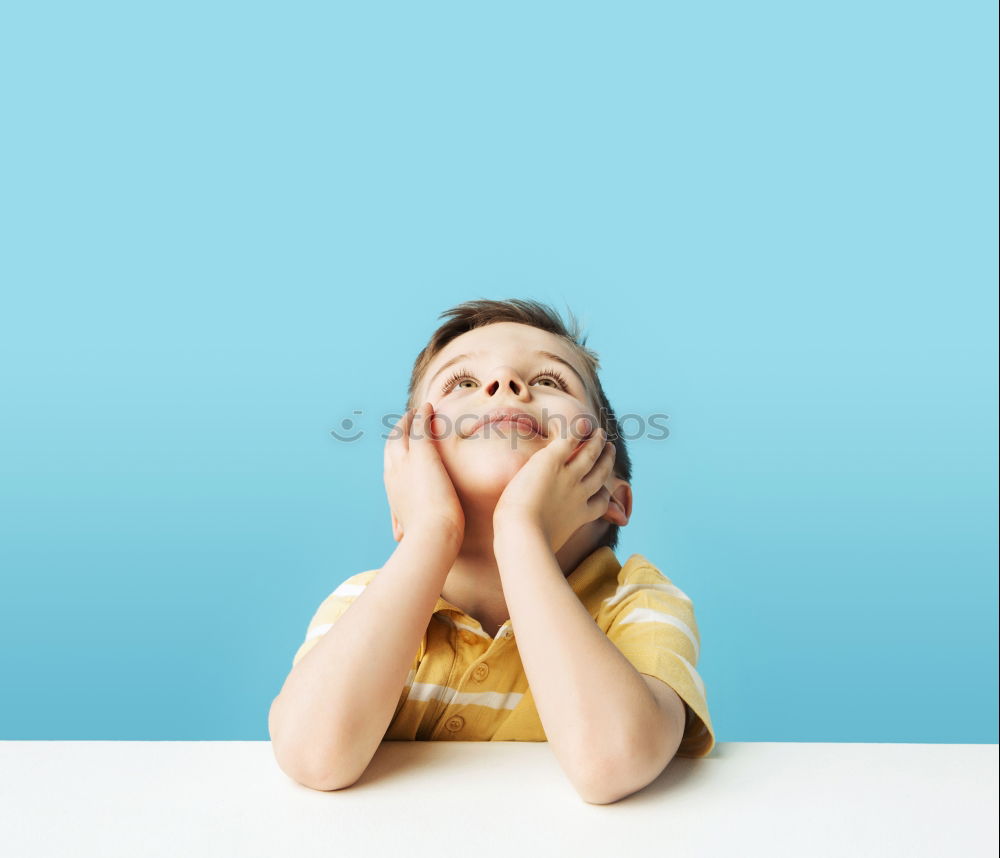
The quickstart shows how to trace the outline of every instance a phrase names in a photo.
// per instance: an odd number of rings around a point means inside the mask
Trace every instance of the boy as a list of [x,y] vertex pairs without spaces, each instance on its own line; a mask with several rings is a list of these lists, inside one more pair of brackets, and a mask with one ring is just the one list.
[[575,317],[568,329],[554,310],[533,300],[478,300],[453,307],[414,364],[406,411],[385,443],[384,476],[396,549],[383,566],[351,577],[328,597],[317,611],[268,718],[273,749],[281,769],[298,782],[320,790],[341,789],[357,781],[382,740],[547,740],[565,773],[585,802],[604,804],[631,794],[654,780],[674,755],[705,757],[715,744],[703,684],[695,669],[700,643],[691,601],[639,553],[619,564],[613,549],[631,514],[631,463],[597,374],[598,356],[581,341]]

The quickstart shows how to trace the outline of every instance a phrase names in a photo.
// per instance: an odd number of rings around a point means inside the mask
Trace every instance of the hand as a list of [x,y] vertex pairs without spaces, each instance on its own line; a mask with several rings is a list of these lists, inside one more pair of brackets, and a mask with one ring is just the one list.
[[[566,438],[560,437],[557,420],[554,416],[548,427],[549,443],[532,454],[507,485],[494,510],[494,534],[530,527],[538,528],[548,540],[553,553],[563,546],[572,534],[582,526],[603,516],[608,511],[611,497],[609,490],[604,484],[612,472],[617,450],[602,429],[596,428],[582,441],[570,430]],[[588,419],[590,426],[594,426],[593,420]]]
[[430,532],[453,540],[460,546],[464,535],[465,521],[464,511],[431,433],[432,405],[425,402],[420,407],[410,410],[397,421],[385,445],[384,458],[384,479],[392,520],[393,538],[398,543],[406,533]]

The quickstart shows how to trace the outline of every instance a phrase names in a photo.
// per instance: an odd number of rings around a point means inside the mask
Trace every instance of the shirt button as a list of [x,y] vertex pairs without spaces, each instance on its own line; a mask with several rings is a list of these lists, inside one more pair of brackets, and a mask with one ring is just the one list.
[[504,636],[505,639],[509,640],[513,638],[514,634],[512,630],[509,629],[505,631]]
[[474,644],[477,640],[477,636],[473,633],[467,630],[463,630],[460,635],[463,641],[468,644]]
[[489,669],[488,665],[484,663],[480,663],[473,671],[473,678],[477,681],[483,681],[489,673]]
[[455,732],[461,729],[464,725],[464,717],[457,715],[448,720],[445,725],[448,730],[452,732]]

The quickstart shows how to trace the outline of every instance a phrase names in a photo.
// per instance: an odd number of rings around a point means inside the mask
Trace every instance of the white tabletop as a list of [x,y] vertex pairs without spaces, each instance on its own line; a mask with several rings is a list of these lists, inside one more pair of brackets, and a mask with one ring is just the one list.
[[718,743],[708,759],[674,759],[658,779],[640,792],[609,805],[588,805],[574,791],[545,742],[383,742],[361,780],[345,790],[320,793],[293,782],[277,766],[267,741],[0,741],[0,853],[21,858],[40,856],[213,856],[439,856],[603,856],[627,853],[698,856],[985,856],[997,855],[998,745],[763,743]]

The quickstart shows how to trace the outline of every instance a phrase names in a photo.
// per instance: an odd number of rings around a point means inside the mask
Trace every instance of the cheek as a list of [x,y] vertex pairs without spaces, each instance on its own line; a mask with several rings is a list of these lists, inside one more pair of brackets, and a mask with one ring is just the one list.
[[456,460],[462,439],[458,437],[454,423],[449,415],[435,415],[428,428],[436,449],[441,459],[447,463]]
[[550,429],[558,434],[565,439],[573,435],[577,440],[583,440],[583,435],[579,421],[583,416],[596,421],[596,416],[578,404],[570,404],[550,411],[549,417],[554,418],[554,423]]
[[453,446],[465,440],[460,435],[460,433],[469,431],[477,418],[476,414],[471,414],[461,408],[435,414],[430,422],[430,430],[439,446],[443,447],[447,445]]
[[451,415],[444,413],[435,413],[429,424],[429,431],[436,443],[441,447],[453,443],[455,432],[455,422]]

